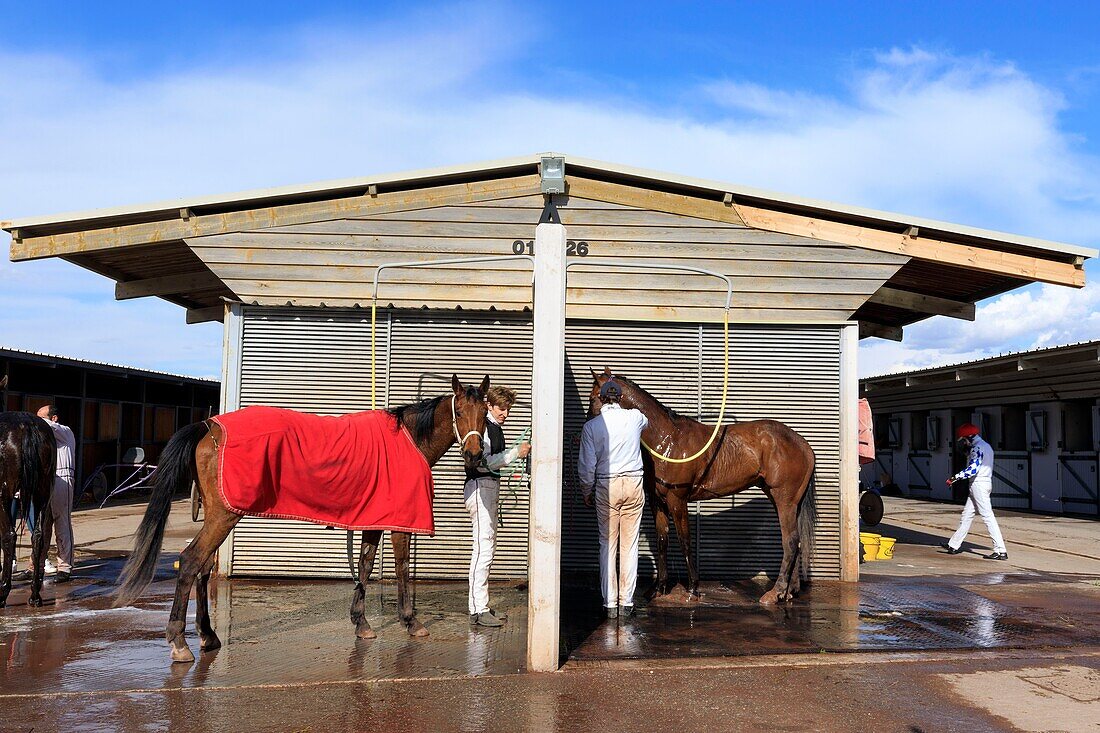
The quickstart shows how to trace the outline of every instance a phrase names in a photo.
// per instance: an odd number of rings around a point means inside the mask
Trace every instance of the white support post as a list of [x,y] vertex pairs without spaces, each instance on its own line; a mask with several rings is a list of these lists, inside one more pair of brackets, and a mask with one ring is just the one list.
[[555,671],[558,667],[559,653],[561,516],[563,423],[566,230],[561,224],[538,224],[534,243],[534,311],[533,398],[528,577],[529,598],[527,653],[528,672]]
[[841,327],[840,362],[840,460],[841,564],[841,580],[855,582],[859,577],[859,549],[858,488],[859,474],[858,451],[858,384],[857,361],[859,335],[857,322]]
[[[221,379],[220,412],[229,412],[240,408],[240,399],[243,325],[241,303],[227,303],[223,329],[223,354]],[[232,566],[233,530],[217,552],[216,561],[217,575],[227,577],[232,574]]]

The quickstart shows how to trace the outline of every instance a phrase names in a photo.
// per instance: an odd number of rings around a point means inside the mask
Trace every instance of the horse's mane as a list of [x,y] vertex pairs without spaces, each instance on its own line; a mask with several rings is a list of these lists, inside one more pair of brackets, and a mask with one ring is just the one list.
[[629,385],[649,397],[669,418],[674,420],[679,419],[685,419],[685,417],[672,408],[665,405],[657,398],[635,382],[628,378],[619,374],[615,374],[614,379]]
[[[427,440],[430,436],[434,427],[434,414],[440,403],[450,395],[445,394],[436,397],[423,400],[419,402],[388,408],[386,412],[394,416],[399,423],[410,417],[413,421],[413,437],[419,443]],[[476,388],[467,386],[465,390],[465,397],[476,400],[480,398]]]

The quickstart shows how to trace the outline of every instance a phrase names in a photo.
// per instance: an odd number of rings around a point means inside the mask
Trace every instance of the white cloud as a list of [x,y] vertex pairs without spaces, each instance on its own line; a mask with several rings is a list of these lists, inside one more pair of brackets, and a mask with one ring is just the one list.
[[[629,96],[592,98],[537,79],[514,79],[511,70],[537,35],[524,18],[464,6],[436,28],[423,21],[365,29],[306,28],[276,43],[281,52],[250,60],[209,59],[188,69],[136,81],[107,80],[90,63],[62,56],[0,54],[0,85],[16,103],[0,110],[0,158],[6,162],[0,190],[4,218],[480,160],[548,149],[1050,238],[1094,244],[1100,218],[1095,160],[1079,151],[1080,142],[1058,126],[1064,99],[1008,63],[940,54],[918,49],[885,51],[847,79],[848,93],[834,97],[768,85],[765,80],[711,79],[685,91],[673,112]],[[0,278],[10,315],[0,335],[5,345],[206,374],[218,371],[219,334],[216,327],[184,328],[180,310],[166,304],[112,303],[110,283],[64,263],[0,264]],[[1017,347],[1024,342],[1075,340],[1097,331],[1082,302],[1095,303],[1095,290],[1083,293],[1054,288],[984,304],[976,327],[931,325],[907,328],[909,343],[865,345],[865,365],[891,366]],[[64,319],[73,326],[56,327],[24,305],[44,275],[78,295]],[[1034,316],[1052,304],[1078,314],[1071,322]]]

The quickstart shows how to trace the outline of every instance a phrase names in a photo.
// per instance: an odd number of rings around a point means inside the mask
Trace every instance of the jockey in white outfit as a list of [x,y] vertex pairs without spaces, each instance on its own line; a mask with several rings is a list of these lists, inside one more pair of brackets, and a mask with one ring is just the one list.
[[948,486],[961,479],[970,479],[969,494],[962,513],[958,529],[947,543],[943,545],[949,554],[958,554],[976,513],[981,516],[993,543],[993,552],[985,559],[1007,560],[1007,550],[991,505],[992,482],[994,461],[994,453],[990,445],[980,436],[978,428],[972,424],[968,423],[959,427],[955,433],[960,445],[969,449],[968,463],[964,469],[947,480]]

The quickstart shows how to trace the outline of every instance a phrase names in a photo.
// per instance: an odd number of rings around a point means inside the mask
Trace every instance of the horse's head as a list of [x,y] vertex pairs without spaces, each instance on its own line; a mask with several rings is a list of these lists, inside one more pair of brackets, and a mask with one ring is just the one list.
[[452,375],[452,386],[454,394],[452,399],[453,411],[452,419],[455,436],[459,443],[465,466],[474,469],[483,459],[482,437],[486,429],[486,417],[488,409],[485,398],[490,386],[489,376],[485,376],[480,386],[476,388],[462,385],[457,375]]
[[600,392],[602,387],[615,376],[611,371],[609,367],[605,367],[603,372],[598,374],[595,370],[590,370],[594,379],[589,398],[589,403],[588,418],[590,419],[599,415],[603,402],[600,397]]

